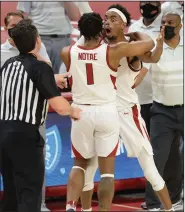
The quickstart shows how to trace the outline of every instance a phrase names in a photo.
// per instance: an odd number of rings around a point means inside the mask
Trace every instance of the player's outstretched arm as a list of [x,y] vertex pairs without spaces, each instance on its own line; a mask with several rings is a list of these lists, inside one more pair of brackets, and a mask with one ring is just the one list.
[[143,55],[148,52],[152,49],[154,48],[154,41],[147,35],[143,33],[135,32],[131,34],[127,34],[130,36],[131,40],[134,40],[134,42],[129,42],[131,43],[125,42],[121,42],[117,44],[113,45],[110,46],[110,57],[114,58],[114,60],[119,60],[124,57],[128,57],[137,56]]
[[155,48],[151,53],[151,51],[141,56],[139,56],[139,59],[144,62],[147,63],[157,63],[159,61],[163,51],[164,34],[164,25],[161,30],[159,35],[156,40],[156,44]]
[[121,42],[117,44],[113,45],[110,46],[109,51],[108,58],[109,56],[109,62],[111,66],[112,67],[117,69],[119,65],[120,60],[124,57],[132,57],[141,55],[145,54],[145,53],[150,51],[154,47],[154,43],[152,39],[147,39],[149,40],[141,41],[137,41],[129,43],[127,42]]

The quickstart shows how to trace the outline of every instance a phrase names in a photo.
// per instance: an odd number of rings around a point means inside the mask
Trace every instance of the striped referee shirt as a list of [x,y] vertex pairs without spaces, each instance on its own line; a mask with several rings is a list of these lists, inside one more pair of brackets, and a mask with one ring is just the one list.
[[39,61],[37,59],[33,54],[30,53],[26,54],[21,54],[6,61],[2,68],[0,70],[1,79],[2,81],[0,105],[0,120],[11,121],[15,120],[18,121],[25,122],[30,124],[39,126],[43,124],[46,118],[48,109],[48,104],[47,100],[56,96],[60,96],[60,93],[56,85],[52,68],[47,64],[45,62]]

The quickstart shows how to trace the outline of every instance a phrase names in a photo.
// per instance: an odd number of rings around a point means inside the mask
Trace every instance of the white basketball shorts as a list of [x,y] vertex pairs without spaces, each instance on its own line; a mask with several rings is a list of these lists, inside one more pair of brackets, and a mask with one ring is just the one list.
[[124,144],[125,148],[126,148],[128,157],[138,157],[138,156],[140,152],[143,147],[145,148],[149,155],[153,155],[153,152],[152,147],[149,140],[149,136],[147,132],[145,123],[140,113],[140,106],[138,105],[134,105],[133,107],[127,106],[129,107],[124,106],[124,107],[118,109],[120,125],[120,135],[121,139]]
[[72,143],[72,148],[73,156],[77,158],[83,158],[87,159],[91,158],[96,155],[100,157],[106,157],[115,156],[118,151],[119,145],[118,137],[119,139],[119,122],[118,113],[116,105],[77,105],[73,104],[73,107],[78,107],[82,109],[80,120],[76,121],[72,121],[71,137]]

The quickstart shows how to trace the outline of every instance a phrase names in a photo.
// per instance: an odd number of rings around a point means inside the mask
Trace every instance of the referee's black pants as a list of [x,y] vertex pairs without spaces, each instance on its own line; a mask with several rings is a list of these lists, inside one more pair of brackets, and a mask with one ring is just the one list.
[[141,115],[145,122],[147,131],[150,137],[150,122],[151,114],[150,110],[152,105],[152,103],[148,104],[144,104],[140,105],[141,107]]
[[[151,108],[151,121],[150,128],[151,126],[150,134],[151,144],[153,148],[154,154],[154,158],[156,166],[160,174],[166,182],[167,187],[173,204],[178,202],[180,200],[182,188],[183,173],[181,155],[180,148],[180,139],[184,134],[184,106],[171,107],[165,106],[161,104],[154,102]],[[156,208],[160,208],[161,203],[160,203],[151,186],[147,181],[146,190],[146,198],[145,196],[147,207],[150,209]]]
[[4,122],[0,124],[1,127],[0,132],[0,145],[1,163],[1,167],[0,167],[3,180],[4,191],[0,206],[0,212],[40,212],[41,204],[41,194],[44,177],[44,162],[43,151],[44,141],[39,132],[37,128],[31,125],[15,121],[11,122]]

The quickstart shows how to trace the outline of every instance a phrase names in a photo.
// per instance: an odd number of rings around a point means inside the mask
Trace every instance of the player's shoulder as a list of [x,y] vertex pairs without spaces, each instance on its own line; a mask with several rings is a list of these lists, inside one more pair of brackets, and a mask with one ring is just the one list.
[[69,45],[71,46],[67,46],[62,49],[60,53],[60,55],[63,61],[69,57],[69,54],[71,50],[74,45]]
[[70,50],[74,45],[75,44],[67,46],[66,46],[61,50],[61,54],[65,54],[69,52]]

